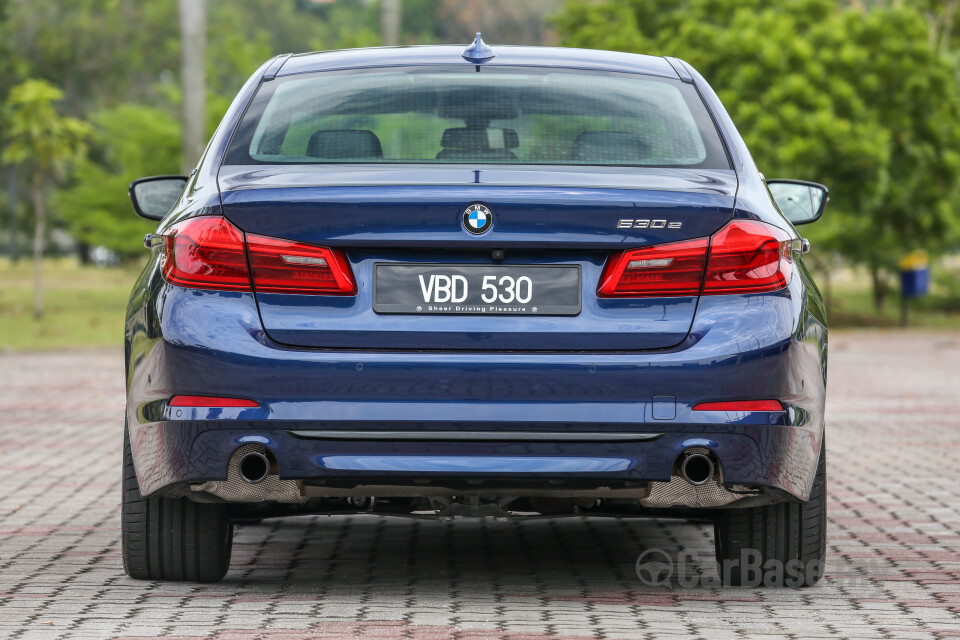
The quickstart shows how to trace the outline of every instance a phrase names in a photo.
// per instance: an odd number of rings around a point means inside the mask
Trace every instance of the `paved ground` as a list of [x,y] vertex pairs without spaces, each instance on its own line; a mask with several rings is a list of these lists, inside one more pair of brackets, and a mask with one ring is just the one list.
[[367,517],[305,518],[272,521],[238,529],[231,571],[224,582],[210,586],[134,582],[122,574],[119,552],[119,489],[122,412],[122,364],[119,352],[0,356],[0,636],[13,638],[182,636],[223,640],[325,638],[505,639],[516,640],[665,637],[718,638],[791,635],[795,637],[925,638],[960,637],[960,425],[956,409],[960,388],[960,334],[834,334],[831,349],[829,424],[830,559],[825,582],[811,589],[645,588],[635,573],[635,559],[644,549],[693,550],[709,580],[712,570],[712,530],[707,526],[668,521],[550,520],[515,523],[464,520],[448,523]]

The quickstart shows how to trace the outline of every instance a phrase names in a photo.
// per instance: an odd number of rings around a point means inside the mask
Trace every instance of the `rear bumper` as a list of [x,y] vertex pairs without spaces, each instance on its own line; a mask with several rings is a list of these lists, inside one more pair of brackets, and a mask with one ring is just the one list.
[[313,480],[354,479],[361,484],[412,484],[429,480],[432,484],[466,478],[529,480],[539,478],[562,493],[563,484],[549,481],[593,480],[597,486],[618,486],[627,481],[669,481],[679,455],[690,447],[708,448],[721,463],[725,483],[777,489],[801,498],[808,492],[805,475],[806,454],[819,447],[807,431],[780,425],[741,425],[736,427],[671,425],[652,441],[634,442],[444,442],[307,440],[292,435],[290,431],[307,425],[292,422],[281,429],[266,421],[163,421],[137,427],[134,448],[142,491],[147,494],[180,484],[226,479],[229,459],[238,448],[252,443],[263,444],[277,461],[279,479]]
[[[144,495],[172,490],[183,485],[225,479],[231,455],[244,444],[261,443],[275,457],[280,478],[316,481],[335,479],[496,478],[549,483],[553,480],[668,481],[678,456],[689,447],[707,447],[722,465],[724,483],[776,489],[805,500],[815,472],[823,425],[825,329],[803,314],[798,286],[773,294],[702,299],[689,337],[675,349],[652,352],[598,353],[355,352],[289,349],[271,342],[262,331],[253,297],[249,294],[189,291],[163,284],[155,307],[143,307],[128,319],[128,421],[136,470]],[[786,412],[698,412],[691,408],[700,401],[773,397],[785,403]],[[350,431],[534,433],[538,438],[369,438],[349,439]],[[254,398],[261,407],[208,409],[166,406],[176,393]],[[293,432],[340,433],[338,437],[307,437]]]

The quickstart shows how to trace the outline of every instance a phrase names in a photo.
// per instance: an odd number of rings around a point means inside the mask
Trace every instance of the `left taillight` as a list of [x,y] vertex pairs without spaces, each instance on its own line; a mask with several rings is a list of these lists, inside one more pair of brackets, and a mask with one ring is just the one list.
[[355,295],[356,286],[350,266],[344,254],[340,251],[319,246],[262,236],[248,235],[247,242],[252,277],[255,290],[261,292],[325,295]]
[[250,291],[251,287],[242,232],[223,217],[202,216],[185,220],[171,227],[163,236],[163,272],[166,280],[174,284],[191,288]]
[[223,290],[322,295],[352,295],[356,293],[356,284],[346,256],[340,251],[308,244],[255,235],[246,235],[223,217],[201,216],[186,220],[171,227],[163,236],[163,273],[167,281],[184,287]]

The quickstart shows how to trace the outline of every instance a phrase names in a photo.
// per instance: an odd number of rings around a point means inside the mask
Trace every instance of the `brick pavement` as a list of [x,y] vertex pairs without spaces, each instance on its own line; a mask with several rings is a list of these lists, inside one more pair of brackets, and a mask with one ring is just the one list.
[[832,338],[828,422],[830,504],[829,559],[825,581],[813,589],[647,588],[635,576],[634,560],[643,549],[692,550],[708,578],[713,571],[712,527],[676,521],[565,519],[502,523],[482,519],[441,522],[373,517],[303,517],[238,527],[230,573],[222,583],[206,586],[136,582],[123,576],[119,553],[119,486],[123,391],[120,352],[0,355],[0,638],[127,638],[160,636],[225,640],[326,638],[495,639],[512,640],[698,637],[713,639],[761,636],[891,638],[960,638],[960,425],[955,408],[960,392],[960,334],[880,333],[835,334]]

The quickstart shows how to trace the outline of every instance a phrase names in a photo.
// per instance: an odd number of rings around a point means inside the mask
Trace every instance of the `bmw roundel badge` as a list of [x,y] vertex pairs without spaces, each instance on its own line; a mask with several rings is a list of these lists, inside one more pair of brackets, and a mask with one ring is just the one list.
[[469,232],[477,235],[482,234],[490,228],[492,223],[492,211],[486,206],[479,203],[475,203],[468,206],[464,211],[462,215],[463,226]]

